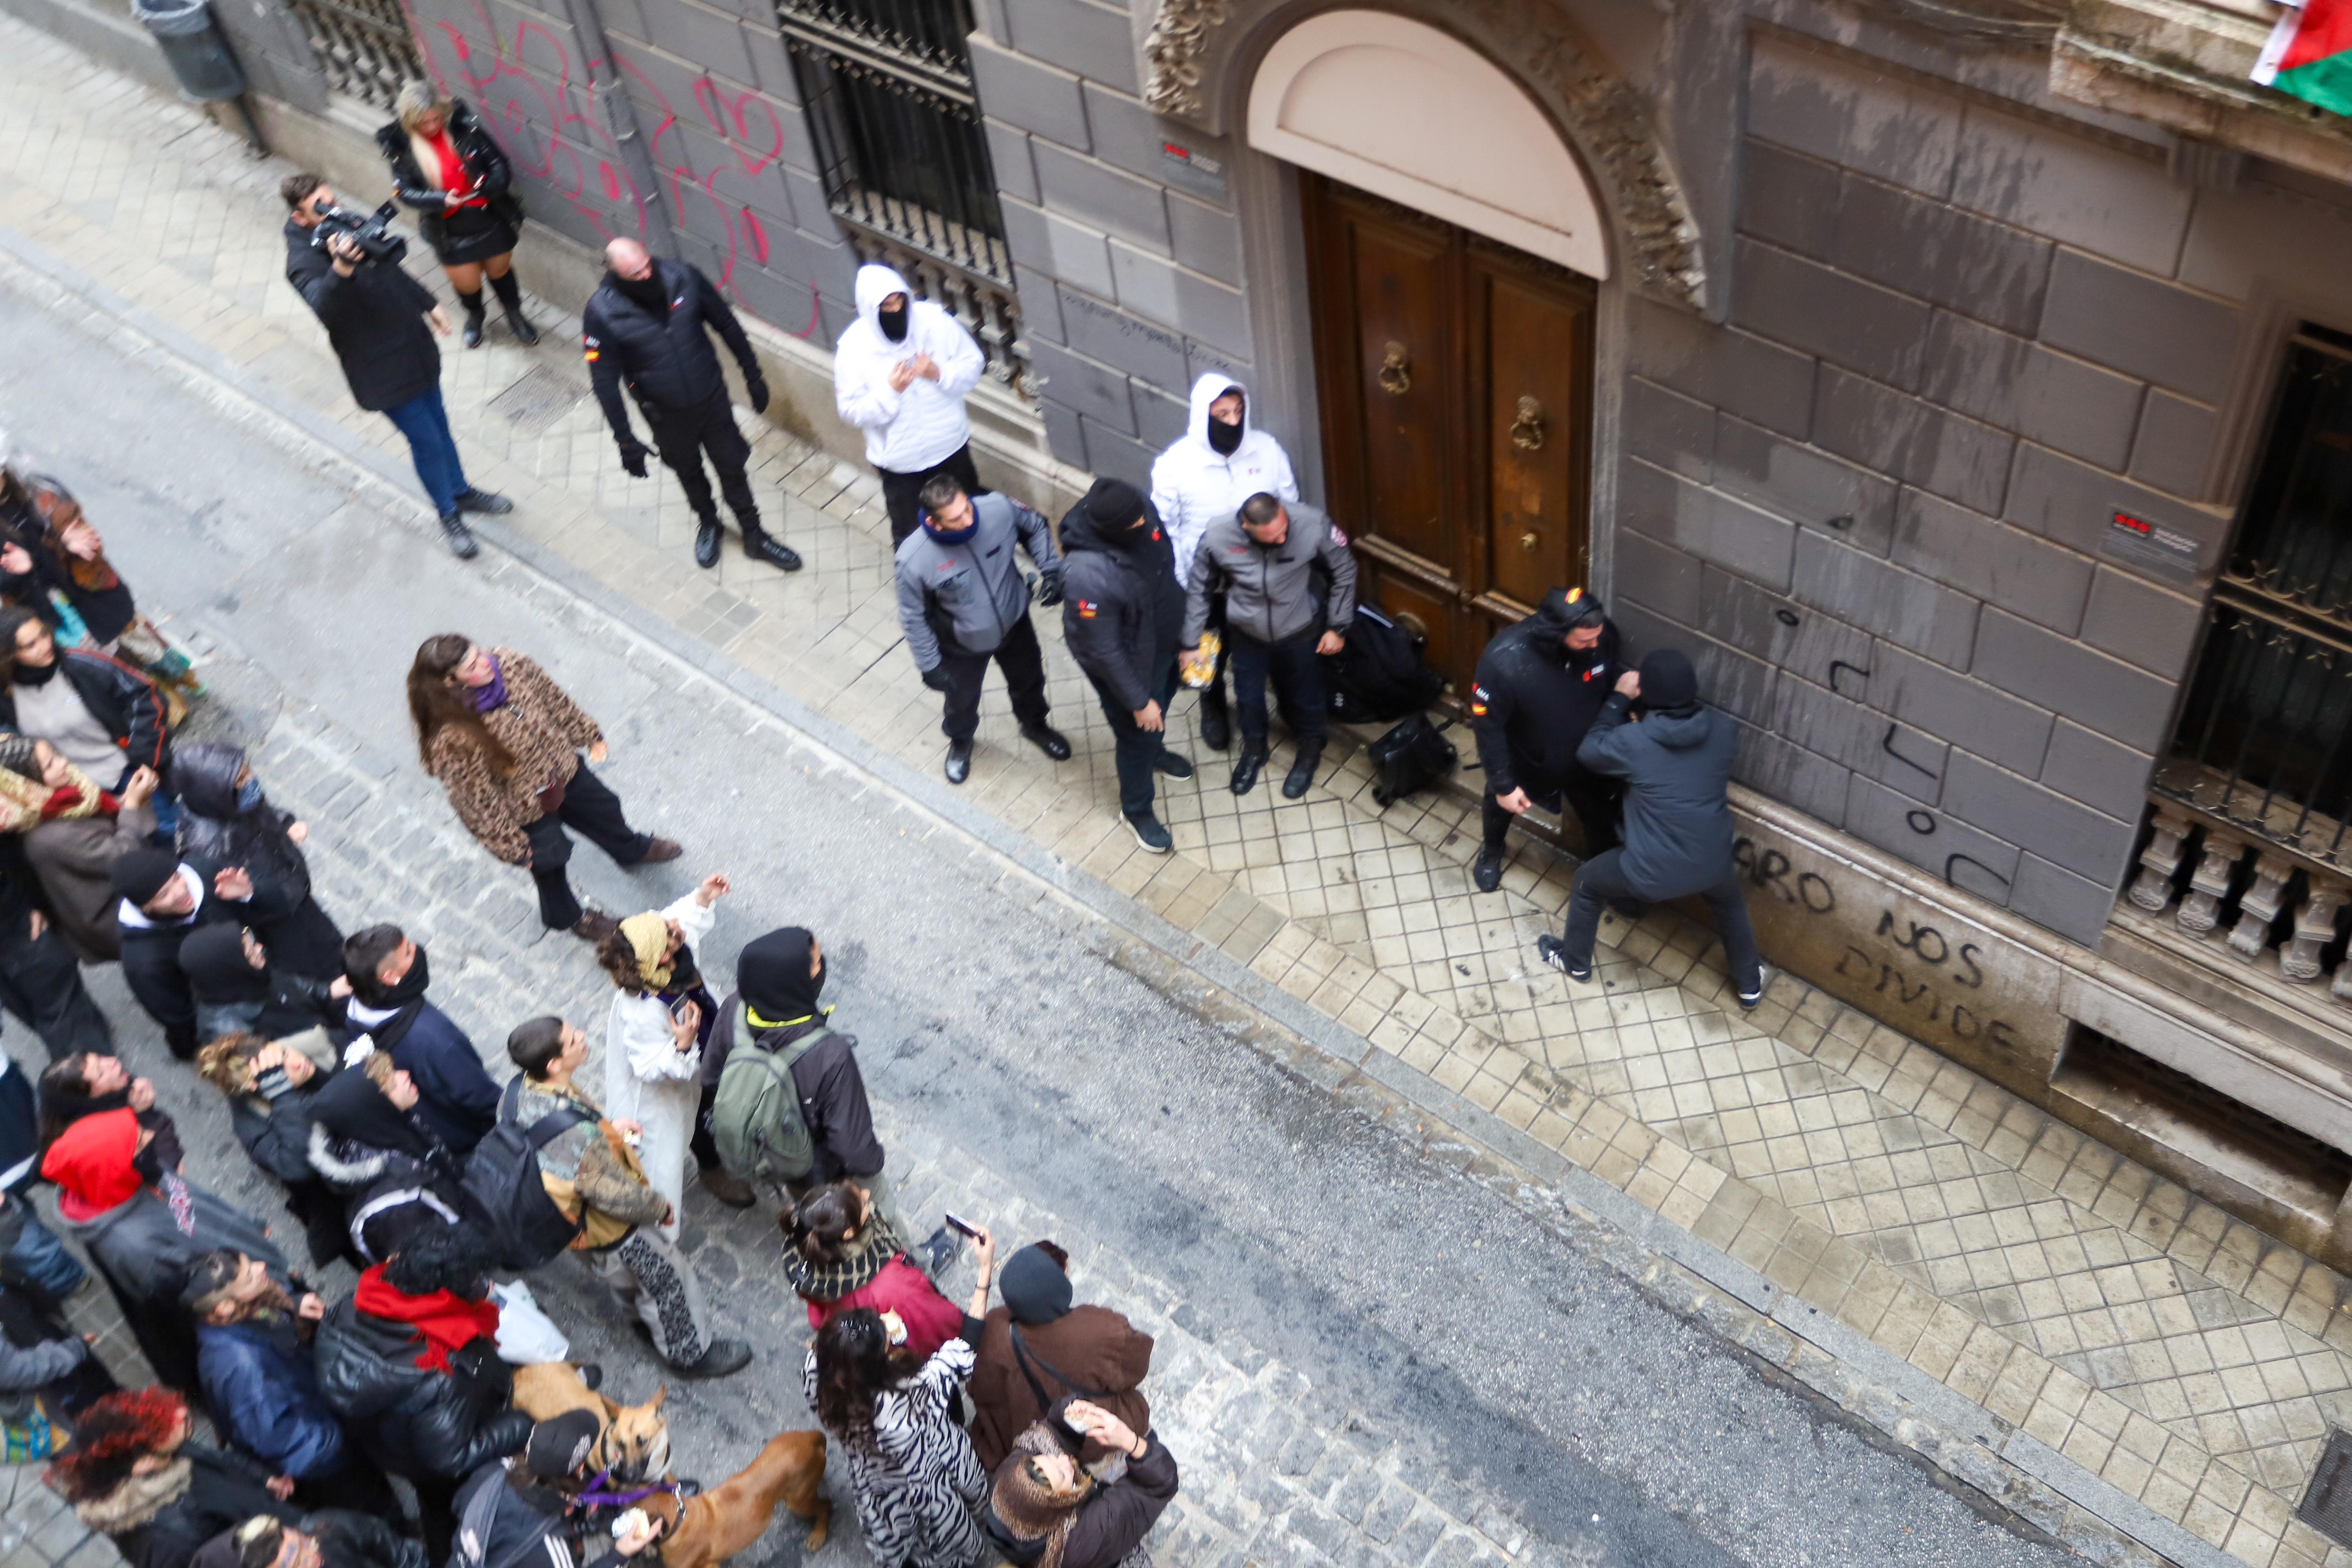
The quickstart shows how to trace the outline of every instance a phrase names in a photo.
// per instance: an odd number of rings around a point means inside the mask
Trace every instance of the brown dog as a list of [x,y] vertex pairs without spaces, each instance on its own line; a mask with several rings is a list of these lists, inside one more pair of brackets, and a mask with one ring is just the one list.
[[823,1549],[829,1532],[831,1504],[823,1493],[826,1440],[822,1431],[805,1430],[782,1433],[768,1443],[749,1467],[719,1486],[680,1503],[673,1492],[648,1498],[642,1506],[666,1526],[659,1539],[663,1568],[713,1568],[754,1544],[767,1530],[778,1503],[812,1525],[804,1548],[810,1553]]
[[557,1362],[522,1365],[515,1370],[512,1405],[540,1422],[572,1410],[586,1410],[600,1420],[600,1435],[590,1454],[590,1466],[624,1483],[639,1483],[667,1475],[669,1468],[669,1437],[660,1410],[667,1397],[665,1385],[646,1403],[624,1406],[584,1385],[572,1363]]

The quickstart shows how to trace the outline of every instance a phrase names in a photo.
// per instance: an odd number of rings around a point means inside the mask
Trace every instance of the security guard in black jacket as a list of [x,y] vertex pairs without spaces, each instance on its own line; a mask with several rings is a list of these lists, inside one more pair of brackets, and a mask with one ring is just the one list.
[[1173,839],[1154,814],[1154,770],[1180,779],[1192,777],[1192,763],[1164,746],[1165,709],[1177,684],[1176,657],[1186,602],[1173,570],[1173,549],[1156,509],[1131,484],[1101,478],[1061,521],[1065,634],[1069,651],[1094,685],[1113,733],[1122,813],[1141,847],[1158,854],[1171,852]]
[[1616,846],[1622,788],[1582,768],[1576,753],[1620,674],[1618,633],[1600,601],[1579,589],[1553,589],[1538,611],[1489,641],[1477,664],[1471,697],[1472,727],[1486,779],[1482,799],[1483,843],[1472,873],[1478,891],[1492,893],[1500,887],[1508,823],[1534,803],[1558,812],[1564,798],[1582,825],[1587,860]]
[[605,247],[609,271],[583,312],[583,350],[594,391],[618,442],[623,466],[634,476],[646,476],[647,448],[635,437],[618,389],[625,379],[646,419],[661,461],[676,473],[698,521],[694,559],[705,569],[717,565],[722,529],[700,456],[707,452],[718,471],[719,486],[740,525],[745,554],[792,572],[803,565],[798,554],[764,532],[746,471],[751,448],[737,426],[719,363],[704,329],[715,330],[726,342],[742,371],[754,413],[764,413],[770,394],[749,341],[734,313],[698,269],[688,263],[655,258],[636,241],[616,238]]

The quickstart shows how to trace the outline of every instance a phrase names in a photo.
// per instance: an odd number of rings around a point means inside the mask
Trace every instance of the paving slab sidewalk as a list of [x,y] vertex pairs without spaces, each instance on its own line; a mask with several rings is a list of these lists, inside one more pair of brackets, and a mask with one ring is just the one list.
[[[1381,810],[1360,755],[1339,756],[1304,801],[1233,795],[1181,710],[1171,737],[1202,766],[1195,781],[1162,788],[1175,855],[1140,853],[1117,820],[1108,728],[1046,617],[1048,689],[1077,756],[1056,768],[1017,740],[1002,692],[990,691],[971,786],[938,785],[937,706],[898,646],[884,524],[871,476],[744,416],[771,523],[810,563],[789,578],[728,550],[718,572],[697,572],[675,481],[621,472],[556,305],[540,303],[546,344],[448,353],[444,382],[473,478],[518,500],[515,517],[485,534],[572,580],[877,758],[1106,909],[1116,908],[1152,947],[1257,999],[1323,1056],[1331,1082],[1377,1084],[1467,1133],[1538,1186],[1641,1239],[1635,1272],[1987,1490],[2051,1489],[2061,1534],[2130,1542],[2177,1560],[2352,1568],[2352,1556],[2290,1517],[2329,1427],[2352,1427],[2352,1297],[2345,1280],[1884,1026],[1783,976],[1753,1016],[1728,1006],[1718,947],[1705,930],[1667,913],[1606,924],[1597,982],[1579,987],[1535,965],[1531,943],[1565,908],[1569,868],[1541,850],[1516,853],[1500,895],[1475,895],[1465,874],[1477,832],[1458,799],[1423,796]],[[0,27],[0,252],[20,274],[120,317],[320,441],[405,484],[405,453],[386,422],[353,408],[310,312],[283,282],[277,163],[247,161],[235,137],[11,20]]]

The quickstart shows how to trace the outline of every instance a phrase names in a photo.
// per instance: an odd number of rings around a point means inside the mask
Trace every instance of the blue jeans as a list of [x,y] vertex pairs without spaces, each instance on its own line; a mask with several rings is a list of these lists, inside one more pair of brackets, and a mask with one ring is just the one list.
[[383,411],[408,439],[415,469],[422,485],[441,517],[446,517],[457,512],[457,499],[470,488],[451,432],[441,391],[437,385],[429,392]]
[[[62,1246],[56,1235],[30,1212],[28,1204],[22,1217],[23,1229],[5,1255],[4,1272],[26,1278],[52,1297],[61,1301],[80,1287],[86,1272],[81,1266]],[[27,1204],[22,1196],[11,1196],[11,1206]]]

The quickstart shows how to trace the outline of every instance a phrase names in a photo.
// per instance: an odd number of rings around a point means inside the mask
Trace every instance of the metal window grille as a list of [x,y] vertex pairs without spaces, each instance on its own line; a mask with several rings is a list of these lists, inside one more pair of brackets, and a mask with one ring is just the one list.
[[290,0],[292,11],[300,19],[332,91],[389,112],[404,80],[424,78],[426,70],[408,27],[400,0]]
[[2205,636],[2168,756],[2152,782],[2153,823],[2131,902],[2159,912],[2179,894],[2178,925],[2200,936],[2229,925],[2228,946],[2252,963],[2275,946],[2282,977],[2308,983],[2333,964],[2336,998],[2352,1004],[2352,967],[2342,964],[2338,916],[2352,901],[2352,337],[2309,327],[2292,340],[2265,444],[2238,536],[2208,607]]
[[894,267],[919,294],[950,310],[974,334],[996,378],[1025,394],[1034,390],[997,190],[965,40],[971,27],[967,0],[776,0],[831,209],[863,259]]

